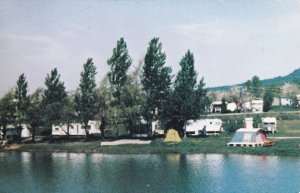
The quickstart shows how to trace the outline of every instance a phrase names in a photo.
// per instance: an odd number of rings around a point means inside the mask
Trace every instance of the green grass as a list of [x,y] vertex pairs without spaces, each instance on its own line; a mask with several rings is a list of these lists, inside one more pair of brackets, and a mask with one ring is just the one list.
[[278,120],[277,125],[277,134],[274,135],[277,136],[286,136],[295,137],[299,136],[300,138],[300,120]]
[[154,139],[150,145],[132,145],[110,146],[100,146],[100,141],[86,142],[71,142],[48,144],[49,143],[26,144],[22,144],[18,150],[19,151],[42,151],[65,152],[79,152],[92,153],[99,152],[97,153],[116,154],[143,154],[188,153],[222,154],[238,154],[261,155],[270,155],[293,156],[300,156],[300,139],[290,139],[280,140],[276,141],[276,145],[269,147],[237,147],[227,146],[227,144],[231,139],[227,137],[217,136],[210,136],[205,138],[190,138],[184,139],[179,143],[164,143],[162,139]]

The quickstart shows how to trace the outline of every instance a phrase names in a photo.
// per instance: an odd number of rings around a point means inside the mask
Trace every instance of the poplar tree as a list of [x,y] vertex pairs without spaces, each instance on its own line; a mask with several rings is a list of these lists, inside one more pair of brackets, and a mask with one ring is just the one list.
[[44,125],[45,118],[44,117],[44,107],[43,102],[44,90],[40,88],[38,88],[34,93],[29,96],[30,104],[28,107],[26,114],[27,114],[27,121],[31,127],[32,138],[32,142],[35,143],[35,134],[37,130],[40,126]]
[[181,68],[176,77],[174,88],[174,93],[172,98],[172,102],[175,107],[175,111],[173,114],[173,118],[177,119],[180,127],[179,129],[183,128],[183,135],[186,136],[185,132],[187,121],[191,119],[199,119],[204,112],[205,106],[208,99],[206,96],[206,91],[204,88],[205,84],[203,78],[202,78],[197,86],[197,74],[195,70],[194,63],[194,57],[192,53],[188,50],[180,62]]
[[258,98],[262,97],[263,89],[262,84],[258,76],[253,76],[251,80],[247,80],[247,82],[245,84],[246,87],[248,92],[250,92],[250,94],[256,98]]
[[83,70],[81,73],[81,77],[79,87],[76,94],[75,99],[75,107],[78,117],[79,121],[83,123],[84,125],[85,130],[86,134],[86,138],[85,139],[87,140],[89,135],[88,128],[88,121],[94,119],[94,117],[98,110],[98,103],[96,91],[95,74],[96,76],[96,68],[93,62],[92,58],[88,58],[86,63],[84,64],[83,65]]
[[16,108],[14,102],[13,104],[14,95],[13,91],[9,91],[0,101],[0,123],[2,127],[2,136],[5,140],[6,138],[6,131],[7,125],[12,124],[15,122],[15,118],[16,111],[15,113]]
[[63,122],[64,116],[64,107],[66,103],[67,97],[67,93],[66,93],[64,84],[60,79],[60,75],[57,70],[58,69],[54,68],[49,75],[48,73],[47,76],[45,80],[46,89],[44,90],[42,102],[44,112],[45,116],[44,117],[46,126],[51,128],[53,123],[54,124],[58,124],[62,122]]
[[16,120],[17,128],[19,136],[19,141],[21,138],[21,133],[22,129],[21,124],[26,122],[26,112],[28,108],[29,104],[29,97],[27,96],[28,88],[28,84],[25,77],[24,73],[20,75],[17,82],[17,86],[15,88],[15,94],[14,98],[16,103],[16,112],[17,110],[16,116],[17,114]]
[[145,57],[144,62],[143,71],[142,75],[141,80],[143,87],[144,92],[145,90],[146,96],[146,101],[144,107],[145,113],[144,111],[144,116],[150,121],[157,119],[162,118],[162,113],[164,110],[165,104],[170,92],[171,80],[171,73],[172,71],[170,67],[165,67],[166,54],[162,50],[162,44],[159,40],[159,38],[153,38],[149,43]]
[[118,104],[119,106],[121,102],[120,99],[121,91],[125,84],[127,79],[127,72],[132,62],[131,58],[128,53],[127,45],[123,38],[119,38],[121,39],[117,42],[117,47],[113,49],[113,53],[111,57],[107,60],[107,64],[109,65],[111,70],[108,74],[109,81],[111,84],[113,90],[113,94],[116,99],[117,106]]
[[113,53],[111,57],[107,61],[107,63],[110,67],[110,72],[108,73],[108,77],[110,85],[110,89],[112,94],[112,97],[109,103],[107,111],[107,118],[110,123],[115,127],[115,136],[118,137],[119,133],[119,126],[129,122],[129,118],[127,115],[126,108],[131,105],[126,99],[125,95],[127,94],[126,89],[128,82],[128,77],[127,72],[132,63],[132,59],[128,53],[127,45],[123,37],[117,42],[117,46],[113,49]]

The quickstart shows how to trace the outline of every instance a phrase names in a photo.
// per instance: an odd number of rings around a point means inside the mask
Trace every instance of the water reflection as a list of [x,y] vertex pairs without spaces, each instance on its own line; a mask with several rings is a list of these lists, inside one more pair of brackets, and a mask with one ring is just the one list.
[[137,192],[299,192],[300,188],[299,179],[300,179],[299,158],[293,158],[265,156],[251,156],[206,154],[194,154],[190,155],[176,154],[152,155],[113,155],[93,154],[71,153],[0,153],[0,183],[1,191],[6,192],[46,192],[123,192],[128,192],[132,193]]

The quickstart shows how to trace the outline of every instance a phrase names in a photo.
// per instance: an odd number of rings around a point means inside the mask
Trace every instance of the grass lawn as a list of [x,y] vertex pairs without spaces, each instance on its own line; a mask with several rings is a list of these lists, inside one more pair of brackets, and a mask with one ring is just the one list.
[[300,120],[278,120],[277,125],[277,134],[275,135],[282,136],[300,136]]
[[273,155],[296,156],[300,156],[300,139],[288,139],[280,140],[276,141],[276,145],[269,147],[237,147],[227,146],[227,144],[231,138],[226,137],[222,136],[212,136],[201,138],[188,138],[184,139],[179,143],[164,143],[162,139],[154,139],[150,145],[131,145],[109,146],[101,146],[100,141],[82,142],[74,142],[54,143],[50,144],[46,143],[28,144],[21,144],[16,151],[42,151],[65,152],[79,152],[92,153],[99,152],[97,153],[116,154],[149,154],[172,153],[193,153],[228,154],[239,154],[262,155]]

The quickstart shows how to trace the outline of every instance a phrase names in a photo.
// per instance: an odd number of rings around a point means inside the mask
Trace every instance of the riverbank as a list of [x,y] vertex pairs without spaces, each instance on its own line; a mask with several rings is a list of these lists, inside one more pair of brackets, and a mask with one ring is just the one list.
[[191,153],[218,154],[236,154],[259,155],[291,156],[300,156],[300,139],[272,139],[276,144],[270,147],[237,147],[227,146],[227,144],[231,138],[222,136],[210,136],[203,138],[190,138],[184,139],[179,143],[164,143],[162,139],[154,139],[149,145],[141,144],[136,144],[112,146],[101,146],[101,141],[80,142],[67,142],[69,141],[49,143],[45,142],[30,144],[12,144],[0,151],[34,152],[66,152],[89,153],[119,154],[154,154],[177,153],[187,154]]

